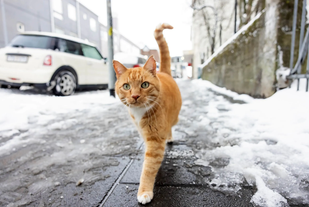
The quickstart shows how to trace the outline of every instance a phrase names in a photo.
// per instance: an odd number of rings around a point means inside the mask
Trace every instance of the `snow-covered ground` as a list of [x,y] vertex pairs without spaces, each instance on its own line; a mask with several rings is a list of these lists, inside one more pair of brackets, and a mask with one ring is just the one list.
[[[185,132],[189,137],[201,129],[215,132],[210,136],[206,135],[203,141],[213,143],[194,151],[197,158],[196,165],[211,166],[216,178],[209,180],[210,186],[218,190],[237,192],[245,181],[258,188],[251,201],[258,206],[269,207],[284,206],[288,199],[290,204],[309,204],[309,93],[304,92],[304,86],[300,87],[303,91],[297,92],[294,85],[291,89],[284,89],[267,99],[254,99],[246,95],[241,95],[216,86],[206,81],[194,80],[189,84],[183,80],[178,80],[179,85],[184,89],[189,88],[189,92],[195,92],[195,97],[187,92],[183,94],[184,100],[180,121],[189,125]],[[27,131],[35,124],[37,129],[43,130],[47,123],[54,123],[48,126],[51,129],[65,129],[75,124],[74,119],[65,119],[61,122],[50,122],[58,117],[66,117],[66,114],[72,114],[85,109],[89,109],[87,113],[101,113],[103,108],[108,108],[116,103],[120,105],[119,100],[109,97],[108,91],[95,91],[78,93],[68,97],[59,97],[16,90],[0,89],[0,138],[9,137],[15,133]],[[0,145],[0,155],[11,150],[23,138],[17,137]],[[210,100],[199,108],[192,108],[192,101]],[[196,114],[198,118],[193,119],[190,126],[185,113]],[[229,100],[221,95],[232,97]],[[244,104],[238,104],[241,100]],[[174,138],[177,140],[177,132]]]
[[118,102],[118,100],[110,97],[108,91],[100,91],[82,92],[76,93],[72,96],[66,97],[57,97],[52,95],[38,94],[31,92],[15,90],[5,89],[0,89],[0,107],[0,131],[11,130],[24,130],[29,128],[29,120],[32,117],[38,117],[40,122],[46,122],[54,118],[57,114],[61,114],[73,112],[76,110],[81,110],[90,108],[95,107],[99,107],[104,105]]
[[297,91],[294,83],[292,88],[279,91],[271,97],[267,99],[254,99],[246,95],[240,95],[222,88],[220,88],[206,81],[197,80],[195,83],[199,90],[204,91],[209,88],[222,94],[230,96],[235,100],[243,100],[248,104],[232,104],[222,99],[210,101],[207,107],[208,115],[202,118],[201,124],[206,127],[207,123],[216,122],[217,134],[212,139],[212,143],[220,143],[222,147],[217,147],[210,149],[201,150],[197,155],[196,164],[208,166],[212,162],[216,160],[227,160],[227,165],[223,168],[212,168],[217,177],[209,182],[215,188],[225,186],[227,190],[232,190],[237,191],[244,176],[248,183],[257,187],[257,191],[251,201],[258,206],[269,207],[286,206],[288,197],[289,203],[302,204],[309,204],[309,93],[304,91],[306,82],[302,82],[301,91]]
[[[23,136],[26,136],[27,132],[35,133],[36,129],[43,133],[47,130],[65,130],[77,124],[77,120],[73,116],[82,111],[87,111],[96,115],[105,111],[114,103],[120,103],[117,99],[109,97],[109,91],[100,91],[80,92],[68,97],[59,97],[51,95],[39,94],[34,91],[23,91],[7,89],[0,89],[0,140],[13,136],[15,138],[0,144],[0,155],[7,152],[15,149],[15,147],[32,142],[37,142],[36,138],[28,138],[24,140]],[[85,117],[91,116],[91,114],[84,114]],[[17,136],[12,135],[23,133],[23,135]],[[62,117],[63,120],[54,122]]]

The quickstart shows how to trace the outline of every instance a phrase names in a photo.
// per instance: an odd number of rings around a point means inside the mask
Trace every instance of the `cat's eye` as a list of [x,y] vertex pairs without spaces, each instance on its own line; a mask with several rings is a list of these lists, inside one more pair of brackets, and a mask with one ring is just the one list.
[[124,84],[123,87],[125,90],[129,90],[131,88],[129,84]]
[[148,88],[149,86],[149,82],[143,82],[141,86],[143,88]]

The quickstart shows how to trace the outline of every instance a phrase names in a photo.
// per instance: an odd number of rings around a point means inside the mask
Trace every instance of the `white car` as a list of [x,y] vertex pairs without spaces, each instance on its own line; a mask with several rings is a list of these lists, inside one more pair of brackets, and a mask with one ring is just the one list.
[[7,47],[0,49],[0,85],[17,87],[24,86],[31,86],[49,91],[53,91],[54,95],[67,96],[73,94],[76,89],[93,87],[100,88],[107,88],[108,84],[108,70],[106,60],[102,56],[95,46],[80,39],[64,35],[44,32],[28,32],[17,35]]

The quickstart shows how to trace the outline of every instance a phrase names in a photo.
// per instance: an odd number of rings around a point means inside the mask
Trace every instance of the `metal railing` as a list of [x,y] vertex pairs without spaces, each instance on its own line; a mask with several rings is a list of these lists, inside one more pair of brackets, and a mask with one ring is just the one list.
[[[309,43],[309,27],[307,27],[307,31],[305,36],[304,38],[304,33],[306,25],[306,0],[303,0],[302,14],[301,21],[301,27],[299,45],[299,52],[297,61],[294,67],[293,66],[294,58],[295,40],[296,30],[297,18],[298,0],[294,0],[294,4],[293,23],[292,34],[290,60],[290,74],[287,78],[289,79],[289,84],[291,87],[291,82],[296,79],[297,81],[297,90],[299,90],[300,80],[300,79],[305,78],[307,79],[306,84],[306,91],[308,91],[309,83],[309,55],[308,51]],[[301,68],[305,61],[306,56],[307,54],[307,61],[306,74],[301,74]]]

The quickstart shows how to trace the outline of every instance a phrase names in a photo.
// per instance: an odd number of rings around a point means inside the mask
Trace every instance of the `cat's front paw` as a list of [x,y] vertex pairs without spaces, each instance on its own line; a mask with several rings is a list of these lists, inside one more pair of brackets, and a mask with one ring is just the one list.
[[153,192],[142,192],[144,193],[139,193],[137,197],[139,203],[145,204],[150,202],[152,200],[153,196]]

